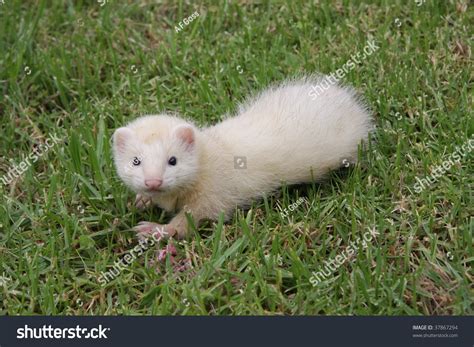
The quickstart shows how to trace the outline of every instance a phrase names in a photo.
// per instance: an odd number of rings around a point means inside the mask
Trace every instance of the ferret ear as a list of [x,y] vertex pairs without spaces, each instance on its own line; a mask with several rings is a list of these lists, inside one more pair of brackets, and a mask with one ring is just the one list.
[[195,139],[195,135],[193,127],[189,125],[181,125],[177,127],[176,127],[174,131],[175,136],[184,143],[187,147],[187,149],[191,149],[194,145]]
[[133,131],[128,128],[124,127],[121,127],[116,130],[113,135],[113,139],[114,147],[118,150],[122,151],[126,148],[128,141],[132,138],[133,134]]

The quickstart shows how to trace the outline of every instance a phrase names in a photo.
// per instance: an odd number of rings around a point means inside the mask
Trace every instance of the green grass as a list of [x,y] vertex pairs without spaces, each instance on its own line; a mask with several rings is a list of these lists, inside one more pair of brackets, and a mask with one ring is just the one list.
[[[392,315],[473,314],[473,180],[472,151],[430,187],[417,195],[412,189],[416,177],[422,178],[473,134],[472,49],[474,10],[458,1],[427,1],[418,7],[415,1],[382,1],[359,3],[354,1],[284,2],[213,1],[198,3],[111,0],[103,6],[94,1],[21,1],[7,0],[0,7],[0,97],[1,151],[0,176],[32,152],[33,145],[42,142],[55,132],[63,140],[11,184],[1,186],[0,231],[0,314],[111,315],[111,314],[314,315]],[[281,194],[255,204],[250,211],[237,211],[229,224],[211,223],[194,232],[186,242],[175,243],[179,260],[191,258],[192,268],[183,272],[173,271],[169,261],[159,267],[147,265],[156,255],[150,249],[104,288],[96,278],[138,243],[130,229],[140,220],[167,221],[158,209],[142,212],[129,207],[134,197],[117,178],[111,157],[110,138],[113,130],[139,115],[167,110],[194,118],[198,124],[214,124],[253,92],[284,78],[311,72],[333,73],[371,40],[375,40],[381,48],[346,75],[345,81],[359,89],[374,112],[377,128],[370,147],[356,166],[336,172],[323,183],[281,189]],[[344,263],[327,281],[314,287],[308,282],[312,271],[320,271],[324,261],[335,258],[348,244],[373,227],[381,234],[352,260]],[[277,209],[295,203],[301,195],[309,199],[284,219]],[[201,15],[177,34],[174,27],[196,10]]]

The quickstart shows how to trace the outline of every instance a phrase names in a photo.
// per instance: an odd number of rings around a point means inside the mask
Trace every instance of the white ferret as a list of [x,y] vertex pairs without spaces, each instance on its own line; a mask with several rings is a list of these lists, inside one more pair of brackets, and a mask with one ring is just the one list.
[[[169,224],[161,225],[151,222],[141,222],[133,229],[141,234],[160,232],[160,235],[184,237],[188,228],[186,213],[190,213],[196,223],[204,219],[217,219],[221,212],[228,219],[236,207],[248,205],[252,200],[274,191],[284,183],[289,185],[314,181],[346,162],[356,162],[359,144],[367,139],[371,126],[371,118],[367,109],[355,95],[352,89],[335,85],[323,86],[320,78],[307,78],[291,81],[266,90],[239,108],[238,114],[210,127],[200,129],[188,120],[164,114],[140,117],[129,124],[116,130],[113,136],[113,145],[115,164],[119,175],[126,185],[137,193],[136,204],[139,208],[153,203],[168,211],[179,211]],[[315,98],[317,87],[322,92]]]

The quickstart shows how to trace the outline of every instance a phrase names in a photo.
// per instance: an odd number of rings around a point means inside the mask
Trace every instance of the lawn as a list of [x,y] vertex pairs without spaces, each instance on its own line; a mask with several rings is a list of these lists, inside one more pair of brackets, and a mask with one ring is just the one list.
[[[473,314],[473,153],[468,141],[474,139],[472,47],[474,11],[465,1],[220,1],[198,2],[169,1],[32,1],[6,0],[0,3],[0,178],[0,314],[105,315],[462,315]],[[134,195],[120,182],[113,165],[110,139],[114,130],[138,116],[168,111],[192,118],[200,125],[214,124],[252,94],[273,83],[309,73],[334,73],[372,40],[381,48],[355,66],[343,80],[356,88],[373,112],[376,128],[366,151],[361,152],[359,164],[334,172],[325,181],[304,186],[284,187],[278,194],[255,203],[250,210],[237,210],[230,223],[211,222],[194,231],[187,240],[172,243],[178,254],[157,262],[156,247],[149,247],[114,279],[103,285],[98,278],[138,245],[132,227],[142,220],[165,222],[170,218],[158,209],[139,211],[133,207]],[[374,236],[315,286],[312,277],[364,235]],[[420,184],[464,145],[464,152],[420,190]],[[180,272],[176,264],[186,264]]]

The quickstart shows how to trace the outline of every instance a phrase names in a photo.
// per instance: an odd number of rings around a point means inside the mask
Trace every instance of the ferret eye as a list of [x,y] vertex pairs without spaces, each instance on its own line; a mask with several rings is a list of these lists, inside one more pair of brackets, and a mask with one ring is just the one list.
[[176,157],[173,156],[169,159],[168,164],[173,166],[176,165],[177,161]]
[[134,157],[132,164],[135,166],[137,166],[141,164],[141,160],[136,157]]

